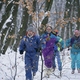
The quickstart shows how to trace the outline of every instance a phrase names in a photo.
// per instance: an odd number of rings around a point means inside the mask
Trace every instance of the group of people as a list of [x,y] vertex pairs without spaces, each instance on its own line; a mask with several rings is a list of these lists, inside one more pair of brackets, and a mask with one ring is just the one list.
[[[58,67],[58,68],[61,73],[62,69],[62,64],[60,56],[60,51],[61,51],[65,48],[64,44],[64,40],[59,36],[58,35],[58,31],[57,29],[53,30],[51,26],[47,25],[49,26],[46,26],[46,28],[43,34],[40,36],[36,34],[36,30],[33,26],[29,26],[27,29],[26,34],[22,39],[20,43],[20,47],[19,48],[20,54],[23,54],[24,50],[25,52],[25,68],[26,76],[26,80],[32,80],[32,77],[36,75],[36,73],[38,70],[39,55],[41,55],[43,56],[44,62],[45,67],[47,72],[46,73],[46,74],[50,73],[47,71],[50,71],[51,68],[54,72],[56,67],[55,58],[57,59]],[[77,63],[77,69],[79,74],[80,72],[80,32],[77,30],[75,30],[74,35],[71,39],[66,40],[66,42],[65,42],[67,47],[71,50],[71,60],[73,61],[71,61],[72,75],[75,71],[75,63]],[[41,54],[40,53],[41,51]]]

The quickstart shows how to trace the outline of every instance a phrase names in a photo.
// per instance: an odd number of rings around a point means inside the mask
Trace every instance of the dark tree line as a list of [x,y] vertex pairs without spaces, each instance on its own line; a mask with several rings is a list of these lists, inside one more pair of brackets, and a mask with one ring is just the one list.
[[[56,0],[0,0],[0,53],[5,54],[5,52],[9,46],[11,48],[15,51],[17,51],[17,47],[19,46],[20,39],[25,35],[27,27],[31,24],[33,24],[33,15],[38,12],[38,15],[42,9],[44,12],[45,13],[51,10],[53,3]],[[67,38],[68,38],[73,35],[73,31],[75,28],[76,25],[76,28],[80,30],[80,0],[65,0],[66,2],[64,14],[64,20],[66,24],[65,24],[63,29],[62,27],[62,32],[61,36],[63,37],[64,36],[63,32],[65,33],[64,29],[66,26],[67,31],[70,31],[68,32],[67,33]],[[37,31],[38,29],[40,34],[42,34],[44,31],[44,29],[49,20],[49,16],[47,14],[41,21],[41,25],[40,29],[41,29],[40,31],[37,27]],[[56,26],[55,25],[55,29],[57,26],[59,30],[60,27],[60,24]],[[34,17],[35,18],[37,16],[39,20],[39,16],[37,15],[35,16]],[[38,25],[40,24],[38,22],[36,26],[39,27]],[[56,19],[56,23],[58,21],[57,17]],[[55,14],[58,16],[60,15]],[[61,4],[63,4],[62,1]],[[55,7],[57,7],[56,5]]]

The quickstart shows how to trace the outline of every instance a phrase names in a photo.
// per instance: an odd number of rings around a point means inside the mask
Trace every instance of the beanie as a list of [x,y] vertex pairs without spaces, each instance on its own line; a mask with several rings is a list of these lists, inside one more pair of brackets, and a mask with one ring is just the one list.
[[79,30],[75,30],[74,33],[75,35],[76,33],[79,34]]
[[35,33],[36,31],[36,29],[34,27],[30,26],[27,28],[27,31],[31,31]]
[[57,35],[59,31],[56,29],[52,31],[53,33],[53,34]]

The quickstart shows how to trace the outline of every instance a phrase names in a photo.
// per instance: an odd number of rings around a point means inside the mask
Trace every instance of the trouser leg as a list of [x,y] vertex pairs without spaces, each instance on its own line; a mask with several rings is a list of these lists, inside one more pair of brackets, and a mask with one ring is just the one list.
[[59,71],[60,70],[61,72],[62,68],[62,63],[60,57],[59,51],[57,51],[56,54],[57,62]]
[[26,56],[25,59],[25,68],[26,76],[26,80],[32,80],[32,72],[31,74],[32,70],[31,67],[32,69],[31,63],[31,59],[30,58]]
[[76,54],[72,53],[71,54],[71,66],[72,70],[75,70],[75,66],[76,60]]
[[53,63],[52,62],[53,65],[53,69],[57,68],[56,67],[55,59],[56,55],[53,55],[53,59],[52,57]]
[[80,52],[78,52],[77,55],[77,69],[80,69]]

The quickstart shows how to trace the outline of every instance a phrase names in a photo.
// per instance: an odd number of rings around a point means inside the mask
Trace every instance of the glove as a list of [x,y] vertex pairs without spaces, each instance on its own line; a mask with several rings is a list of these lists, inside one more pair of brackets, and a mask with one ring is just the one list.
[[41,48],[35,48],[36,52],[40,52],[41,50]]
[[35,48],[36,52],[40,51],[38,49],[38,48]]
[[22,55],[23,54],[23,50],[20,50],[20,54]]
[[73,47],[69,46],[68,49],[68,51]]
[[47,36],[46,41],[49,41],[51,39],[48,37]]
[[61,48],[60,51],[63,51],[64,48]]
[[42,52],[41,49],[39,54],[41,57],[42,53]]

